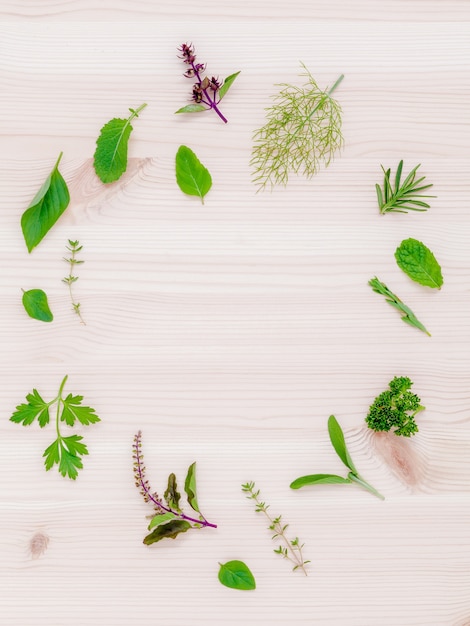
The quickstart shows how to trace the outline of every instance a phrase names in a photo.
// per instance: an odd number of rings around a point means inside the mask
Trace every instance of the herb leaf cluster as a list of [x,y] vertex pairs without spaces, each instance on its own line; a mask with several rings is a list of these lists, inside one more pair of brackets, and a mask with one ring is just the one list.
[[426,408],[420,404],[421,400],[418,396],[410,391],[412,383],[409,377],[395,377],[389,384],[389,389],[377,396],[370,407],[366,420],[368,427],[376,431],[393,431],[395,435],[409,437],[419,431],[415,420],[415,415]]
[[383,189],[376,183],[376,190],[379,208],[381,214],[392,212],[406,213],[411,210],[416,211],[425,211],[431,206],[422,199],[436,196],[423,195],[421,192],[433,186],[432,184],[421,185],[425,177],[416,178],[420,164],[415,167],[406,177],[404,181],[401,180],[403,165],[403,160],[401,160],[396,171],[394,185],[390,182],[391,174],[391,169],[385,170],[381,164],[382,170],[384,174]]

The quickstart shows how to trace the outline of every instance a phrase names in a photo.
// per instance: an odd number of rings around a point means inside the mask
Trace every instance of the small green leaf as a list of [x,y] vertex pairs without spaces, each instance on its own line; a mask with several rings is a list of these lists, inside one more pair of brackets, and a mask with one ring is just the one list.
[[218,578],[221,583],[227,587],[242,590],[254,590],[256,587],[255,579],[252,573],[248,567],[244,562],[237,560],[233,560],[223,564],[219,563],[220,567],[218,575]]
[[316,474],[312,475],[308,475],[300,477],[295,480],[290,484],[290,488],[294,489],[298,489],[308,485],[323,484],[342,484],[351,483],[350,479],[341,477],[341,476],[330,474]]
[[208,192],[212,185],[212,179],[210,173],[200,161],[192,150],[182,144],[178,150],[176,157],[176,177],[177,183],[181,190],[186,194],[200,197],[204,205],[204,197]]
[[23,291],[23,295],[22,299],[23,305],[27,313],[31,318],[46,322],[51,322],[53,319],[53,315],[49,307],[46,293],[40,289],[31,289],[33,290]]
[[49,413],[48,406],[42,398],[36,389],[33,389],[33,393],[26,396],[27,404],[22,404],[16,407],[16,410],[10,418],[10,421],[16,423],[20,423],[24,426],[31,425],[37,417],[40,427],[43,428],[49,421]]
[[240,73],[240,71],[237,72],[228,76],[225,80],[223,84],[220,88],[218,93],[219,95],[219,102],[224,97],[232,85],[233,83]]
[[175,113],[175,114],[186,113],[191,113],[204,111],[209,110],[204,106],[200,104],[190,104],[178,109]]
[[119,179],[126,170],[127,166],[128,146],[128,142],[133,129],[131,122],[147,104],[143,104],[136,110],[130,108],[131,114],[128,119],[115,118],[106,123],[101,129],[100,134],[96,142],[97,146],[94,156],[94,167],[97,175],[103,183],[110,183]]
[[45,465],[46,471],[49,471],[55,464],[59,464],[60,460],[60,450],[59,446],[60,442],[60,439],[56,439],[49,447],[47,447],[43,455],[45,458]]
[[167,522],[171,520],[175,519],[175,515],[170,512],[169,512],[162,514],[158,514],[153,517],[148,527],[148,530],[152,530],[154,528],[166,523]]
[[164,494],[165,500],[170,508],[175,510],[180,511],[179,503],[181,496],[177,489],[176,477],[174,473],[171,473],[168,478],[168,484],[167,489]]
[[70,393],[63,401],[63,410],[60,419],[70,426],[73,426],[76,419],[83,425],[87,425],[99,422],[100,418],[96,414],[95,409],[87,406],[80,406],[84,396],[74,396]]
[[199,509],[197,500],[196,485],[196,478],[195,474],[196,468],[196,463],[194,462],[188,469],[188,470],[185,482],[184,489],[187,495],[187,499],[189,504],[193,510],[199,513]]
[[25,241],[29,252],[37,246],[63,213],[69,204],[70,198],[68,187],[58,169],[59,163],[63,153],[61,152],[53,169],[28,207],[21,217],[21,226]]
[[143,543],[149,545],[160,541],[163,539],[168,538],[175,539],[178,534],[186,532],[191,528],[191,524],[184,520],[174,519],[176,520],[171,520],[165,524],[162,524],[158,526],[148,535],[144,538]]
[[411,238],[402,241],[395,253],[395,257],[398,265],[411,279],[422,285],[440,289],[443,283],[441,268],[434,255],[423,243],[415,239]]
[[346,467],[348,467],[352,472],[357,474],[357,471],[347,449],[343,432],[336,418],[332,414],[328,421],[328,429],[331,442],[336,452]]

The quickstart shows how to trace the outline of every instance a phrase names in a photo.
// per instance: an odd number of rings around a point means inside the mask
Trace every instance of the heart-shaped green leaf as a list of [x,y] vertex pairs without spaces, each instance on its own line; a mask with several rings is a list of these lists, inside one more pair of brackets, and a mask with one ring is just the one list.
[[24,291],[22,299],[23,305],[26,311],[31,318],[46,322],[51,322],[53,319],[53,315],[49,307],[46,293],[40,289],[31,289],[33,290]]
[[242,590],[254,590],[256,587],[255,579],[252,573],[246,564],[238,560],[233,560],[223,564],[219,564],[220,568],[218,576],[220,582],[227,587]]

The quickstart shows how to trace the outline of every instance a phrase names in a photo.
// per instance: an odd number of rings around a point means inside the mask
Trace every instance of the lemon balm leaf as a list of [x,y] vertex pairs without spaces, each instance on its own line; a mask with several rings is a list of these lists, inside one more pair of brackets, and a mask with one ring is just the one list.
[[26,245],[29,253],[40,243],[45,236],[66,209],[70,201],[70,197],[67,185],[58,168],[63,153],[61,152],[53,169],[33,199],[21,218],[21,226]]
[[434,255],[430,249],[421,242],[415,239],[411,238],[402,241],[395,253],[395,257],[398,265],[411,279],[422,285],[440,289],[443,284],[443,280],[441,268]]
[[133,129],[131,122],[147,105],[145,103],[135,110],[130,108],[131,115],[126,119],[114,118],[105,124],[101,129],[100,134],[96,142],[97,145],[94,156],[94,167],[97,175],[103,183],[110,183],[118,180],[127,169],[128,151],[128,144],[131,133]]

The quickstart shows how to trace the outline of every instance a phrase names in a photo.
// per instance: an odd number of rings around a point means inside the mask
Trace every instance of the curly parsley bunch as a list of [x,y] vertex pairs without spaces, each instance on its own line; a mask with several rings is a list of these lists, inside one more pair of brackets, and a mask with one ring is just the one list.
[[389,384],[389,389],[377,396],[370,407],[366,420],[368,427],[376,431],[388,431],[392,430],[396,435],[408,437],[418,432],[418,427],[415,421],[415,415],[426,408],[420,404],[421,400],[418,396],[410,391],[412,384],[411,380],[407,377],[395,377]]

